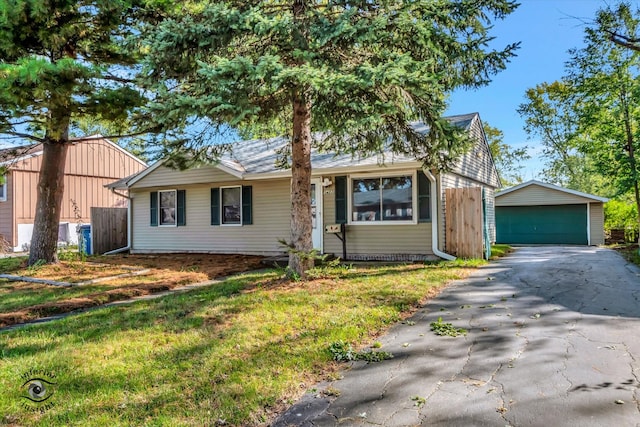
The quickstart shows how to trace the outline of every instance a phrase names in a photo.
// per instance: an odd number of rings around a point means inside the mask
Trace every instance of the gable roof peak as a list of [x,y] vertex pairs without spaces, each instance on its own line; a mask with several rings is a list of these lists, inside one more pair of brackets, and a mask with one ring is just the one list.
[[610,199],[574,190],[532,179],[526,182],[521,183],[501,191],[495,194],[495,198],[500,197],[510,193],[521,189],[527,187],[534,185],[549,189],[554,190],[581,197],[595,200],[601,202],[606,203]]

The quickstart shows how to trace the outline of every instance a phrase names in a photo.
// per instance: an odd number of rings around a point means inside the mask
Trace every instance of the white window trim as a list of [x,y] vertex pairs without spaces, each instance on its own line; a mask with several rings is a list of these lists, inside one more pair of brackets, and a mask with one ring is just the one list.
[[[220,212],[220,226],[230,227],[234,227],[243,226],[243,210],[242,189],[242,185],[236,185],[234,186],[226,186],[220,187],[220,192],[219,196],[220,198],[219,202]],[[240,191],[240,223],[224,223],[224,217],[223,194],[223,189],[231,189],[234,188],[238,188]]]
[[2,189],[2,196],[0,196],[0,202],[6,202],[7,200],[7,183],[6,179],[7,179],[6,175],[2,177],[4,182],[0,186]]
[[[399,170],[380,173],[355,174],[347,176],[347,196],[348,200],[347,217],[347,225],[360,226],[402,225],[413,225],[418,224],[419,213],[417,211],[418,204],[417,203],[417,174],[416,170]],[[401,176],[412,176],[412,215],[413,219],[409,221],[404,220],[400,221],[391,221],[387,220],[373,221],[353,221],[353,189],[352,183],[353,179],[368,179],[377,178],[398,177]]]
[[[158,227],[177,227],[178,222],[177,215],[178,206],[177,205],[178,201],[177,200],[177,190],[173,189],[169,190],[158,190]],[[174,193],[175,208],[175,224],[162,224],[161,217],[162,212],[161,201],[161,193]]]

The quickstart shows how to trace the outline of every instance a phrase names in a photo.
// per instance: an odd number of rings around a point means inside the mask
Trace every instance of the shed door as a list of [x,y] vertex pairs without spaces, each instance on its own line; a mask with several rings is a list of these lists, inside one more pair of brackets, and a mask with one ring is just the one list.
[[573,244],[588,245],[587,226],[587,204],[574,205],[530,206],[496,206],[497,243],[518,244]]

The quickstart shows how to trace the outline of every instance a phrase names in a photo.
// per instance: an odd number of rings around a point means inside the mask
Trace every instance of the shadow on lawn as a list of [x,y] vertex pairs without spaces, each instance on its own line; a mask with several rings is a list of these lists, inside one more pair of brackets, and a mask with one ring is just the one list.
[[[623,264],[611,250],[577,248],[552,248],[520,249],[513,255],[483,269],[483,274],[466,280],[463,286],[453,286],[425,305],[410,319],[412,326],[398,325],[380,340],[384,349],[393,353],[395,357],[377,364],[356,363],[344,379],[329,384],[342,393],[316,415],[304,413],[306,405],[312,405],[313,399],[304,399],[287,413],[309,415],[308,424],[326,422],[328,413],[339,419],[358,419],[358,414],[366,413],[370,424],[396,424],[414,418],[385,419],[392,414],[376,414],[376,408],[392,407],[408,417],[416,416],[416,425],[516,425],[531,422],[543,425],[558,423],[564,425],[627,425],[638,416],[637,405],[623,402],[637,402],[640,385],[634,376],[638,354],[634,354],[640,312],[638,279],[640,268]],[[430,330],[430,324],[439,318],[468,330],[465,337],[437,337]],[[421,407],[416,407],[409,398],[415,396],[429,396]]]
[[[347,288],[329,298],[320,309],[316,304],[323,281],[330,281],[336,278],[318,279],[318,282],[277,282],[279,272],[246,274],[209,287],[128,305],[95,310],[47,324],[27,327],[7,333],[8,340],[0,340],[0,354],[6,361],[28,359],[41,353],[56,356],[50,369],[67,369],[64,382],[69,400],[59,414],[51,413],[52,419],[61,422],[85,417],[97,410],[101,415],[137,423],[178,404],[189,407],[179,413],[193,412],[199,417],[209,411],[214,420],[228,418],[230,423],[243,424],[254,414],[268,414],[284,406],[282,398],[299,392],[301,382],[315,378],[332,360],[326,349],[331,342],[340,339],[367,340],[371,338],[363,324],[370,318],[379,317],[383,326],[399,319],[399,310],[419,303],[401,292],[384,292],[381,299],[371,298],[366,288],[366,277],[397,275],[418,268],[414,266],[402,266],[377,272],[345,271],[345,276],[364,280],[352,286],[361,287],[362,295],[353,295]],[[114,389],[123,394],[125,402],[94,407],[87,399],[109,393]],[[110,368],[111,353],[97,358],[96,353],[103,347],[122,352],[125,358]],[[352,296],[353,314],[346,307],[338,314],[329,309],[331,298],[342,302]],[[80,348],[92,353],[85,362],[76,353],[72,359],[60,354]],[[249,324],[254,330],[232,321],[238,315],[256,317]],[[284,320],[293,322],[299,330],[290,330],[283,326]],[[261,304],[265,305],[261,317],[250,313]],[[234,412],[237,399],[250,401]],[[141,348],[136,355],[136,347],[148,342],[150,346]],[[167,423],[171,424],[171,415],[180,418],[180,414],[168,414]],[[100,374],[100,360],[104,361],[104,374]],[[268,333],[272,338],[262,339]]]

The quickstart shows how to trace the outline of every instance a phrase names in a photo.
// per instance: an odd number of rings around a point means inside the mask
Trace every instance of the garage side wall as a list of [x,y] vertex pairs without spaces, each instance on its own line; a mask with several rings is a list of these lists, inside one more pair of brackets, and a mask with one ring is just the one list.
[[589,205],[590,225],[590,245],[604,245],[604,212],[603,203],[592,203]]

